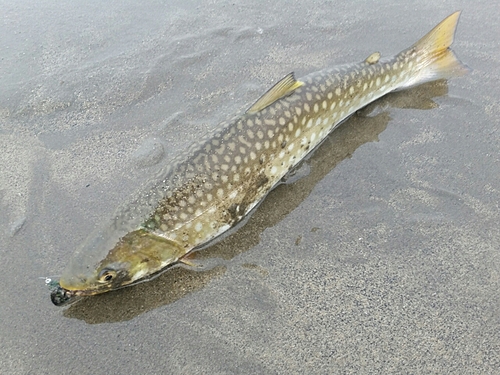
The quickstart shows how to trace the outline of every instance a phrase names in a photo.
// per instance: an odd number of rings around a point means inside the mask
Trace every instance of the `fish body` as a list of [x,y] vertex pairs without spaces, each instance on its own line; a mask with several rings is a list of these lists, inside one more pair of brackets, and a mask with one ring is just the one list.
[[193,250],[201,247],[239,223],[281,180],[292,169],[323,141],[348,116],[387,93],[437,79],[463,74],[466,70],[450,49],[460,12],[456,12],[444,20],[417,43],[393,57],[382,59],[377,51],[362,62],[330,68],[309,74],[297,80],[292,73],[281,80],[245,112],[220,125],[213,134],[196,143],[162,170],[126,203],[119,207],[108,223],[90,235],[80,248],[59,280],[59,285],[52,293],[52,301],[59,306],[73,297],[97,294],[132,284],[151,275],[172,264],[183,261],[183,257]]

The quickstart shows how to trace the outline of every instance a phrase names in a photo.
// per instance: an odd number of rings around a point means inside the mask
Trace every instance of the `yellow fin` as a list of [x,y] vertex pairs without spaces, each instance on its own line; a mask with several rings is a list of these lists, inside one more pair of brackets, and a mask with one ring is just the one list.
[[460,75],[467,73],[469,69],[459,61],[449,47],[453,42],[456,28],[461,12],[457,11],[446,18],[416,43],[411,47],[417,54],[421,56],[419,64],[420,71],[412,81],[408,82],[407,86],[423,83],[428,81]]
[[291,94],[295,90],[304,84],[304,83],[295,79],[293,71],[278,82],[256,101],[245,113],[252,114],[258,112],[263,109],[267,107],[276,101],[283,97]]
[[418,50],[416,51],[424,51],[428,53],[436,54],[444,52],[448,49],[453,42],[456,28],[461,12],[462,11],[457,11],[446,18],[435,27],[427,34],[412,46]]
[[381,56],[382,55],[378,52],[375,52],[373,53],[365,59],[365,63],[370,64],[374,64],[378,62]]
[[181,263],[187,266],[195,268],[201,268],[202,266],[196,263],[191,259],[194,258],[194,253],[188,253],[183,257],[178,260]]

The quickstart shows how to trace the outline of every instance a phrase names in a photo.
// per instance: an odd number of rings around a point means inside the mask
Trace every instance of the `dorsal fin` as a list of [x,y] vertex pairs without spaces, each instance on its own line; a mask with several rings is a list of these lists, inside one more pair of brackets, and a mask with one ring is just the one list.
[[365,59],[365,62],[368,64],[374,64],[378,62],[381,56],[379,52],[374,52]]
[[282,79],[278,82],[256,101],[245,113],[252,114],[258,112],[263,109],[267,107],[279,99],[291,94],[295,90],[299,87],[303,85],[304,83],[295,79],[293,71],[287,75]]

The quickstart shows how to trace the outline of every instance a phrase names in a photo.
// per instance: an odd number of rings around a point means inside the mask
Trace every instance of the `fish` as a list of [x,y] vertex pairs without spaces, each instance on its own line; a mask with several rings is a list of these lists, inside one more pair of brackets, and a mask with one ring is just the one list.
[[198,141],[163,167],[131,197],[118,207],[110,219],[91,233],[77,250],[59,279],[52,287],[51,299],[54,304],[60,306],[82,297],[108,292],[146,280],[174,265],[182,263],[193,265],[188,259],[189,254],[202,248],[242,222],[279,182],[314,150],[342,122],[364,106],[393,91],[405,89],[430,81],[463,75],[469,70],[450,49],[461,12],[457,11],[446,18],[415,44],[392,57],[382,58],[379,52],[372,53],[362,62],[337,66],[314,72],[296,80],[294,73],[288,74],[265,93],[245,111],[220,124],[213,132]]

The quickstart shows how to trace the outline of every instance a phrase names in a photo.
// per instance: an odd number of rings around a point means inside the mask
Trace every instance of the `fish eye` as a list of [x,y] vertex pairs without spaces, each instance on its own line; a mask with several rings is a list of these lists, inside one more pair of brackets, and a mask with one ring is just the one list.
[[115,271],[111,269],[105,268],[99,272],[98,281],[102,283],[107,283],[111,281],[115,278],[117,274],[116,271]]

